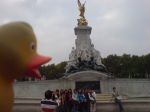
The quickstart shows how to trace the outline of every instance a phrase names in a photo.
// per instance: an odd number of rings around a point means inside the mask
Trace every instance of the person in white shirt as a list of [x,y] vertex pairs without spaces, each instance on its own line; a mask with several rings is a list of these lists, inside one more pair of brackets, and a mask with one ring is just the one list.
[[72,112],[78,112],[78,94],[75,88],[72,95],[72,99],[73,101],[72,104],[73,102]]
[[94,90],[90,90],[88,94],[89,95],[90,103],[90,108],[91,106],[90,111],[92,112],[96,112],[96,94]]
[[113,89],[112,96],[115,102],[119,107],[119,112],[123,112],[124,111],[121,100],[121,97],[116,89],[116,87],[113,87]]

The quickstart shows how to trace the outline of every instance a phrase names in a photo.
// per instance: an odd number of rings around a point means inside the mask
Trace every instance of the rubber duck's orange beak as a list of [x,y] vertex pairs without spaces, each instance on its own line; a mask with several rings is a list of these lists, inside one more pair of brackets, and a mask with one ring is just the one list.
[[33,57],[31,61],[27,66],[27,72],[24,74],[30,77],[35,77],[33,78],[41,79],[41,75],[38,69],[41,65],[46,63],[52,59],[51,57],[47,57],[39,55],[38,55],[34,57]]

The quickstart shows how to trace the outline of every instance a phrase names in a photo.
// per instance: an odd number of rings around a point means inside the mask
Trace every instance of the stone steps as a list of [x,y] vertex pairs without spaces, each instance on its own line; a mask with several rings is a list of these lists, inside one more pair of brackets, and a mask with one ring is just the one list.
[[[112,94],[104,93],[106,94],[97,94],[96,99],[98,101],[109,101],[113,99],[112,96]],[[126,95],[121,95],[122,99],[123,100],[127,100],[128,98],[128,96]]]
[[[105,93],[106,94],[102,93],[104,94],[97,94],[96,96],[96,100],[99,101],[111,101],[113,99],[111,94]],[[38,98],[15,98],[15,103],[19,103],[24,102],[22,103],[29,102],[38,102],[42,99]],[[126,100],[129,98],[127,97],[129,96],[125,95],[120,96],[122,97],[122,100]]]

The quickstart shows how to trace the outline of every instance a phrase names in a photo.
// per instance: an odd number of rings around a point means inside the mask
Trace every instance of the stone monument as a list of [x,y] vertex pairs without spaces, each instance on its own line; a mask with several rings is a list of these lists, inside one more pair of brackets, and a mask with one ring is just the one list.
[[94,48],[94,44],[92,42],[90,38],[91,30],[92,32],[92,27],[88,26],[88,24],[87,20],[86,20],[84,15],[85,11],[85,3],[83,4],[78,0],[78,5],[80,13],[80,18],[76,20],[78,21],[77,27],[74,28],[75,34],[77,37],[75,41],[75,47],[76,48],[72,47],[72,50],[69,56],[69,60],[66,67],[66,73],[73,73],[81,71],[93,70],[102,72],[106,72],[106,67],[102,64],[101,60],[101,56],[99,51]]

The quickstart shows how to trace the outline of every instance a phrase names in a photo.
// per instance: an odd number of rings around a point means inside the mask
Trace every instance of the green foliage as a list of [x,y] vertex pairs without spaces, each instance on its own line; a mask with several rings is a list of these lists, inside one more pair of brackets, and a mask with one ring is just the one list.
[[66,62],[62,62],[58,64],[57,65],[53,64],[45,66],[40,67],[40,69],[39,69],[41,74],[46,76],[46,78],[47,80],[52,79],[57,79],[64,76],[65,68],[65,67],[67,63]]
[[137,56],[133,55],[133,56],[126,54],[125,54],[121,56],[114,55],[110,55],[105,58],[102,60],[103,64],[107,67],[108,71],[110,72],[112,76],[122,78],[149,78],[150,76],[150,54],[142,56]]

